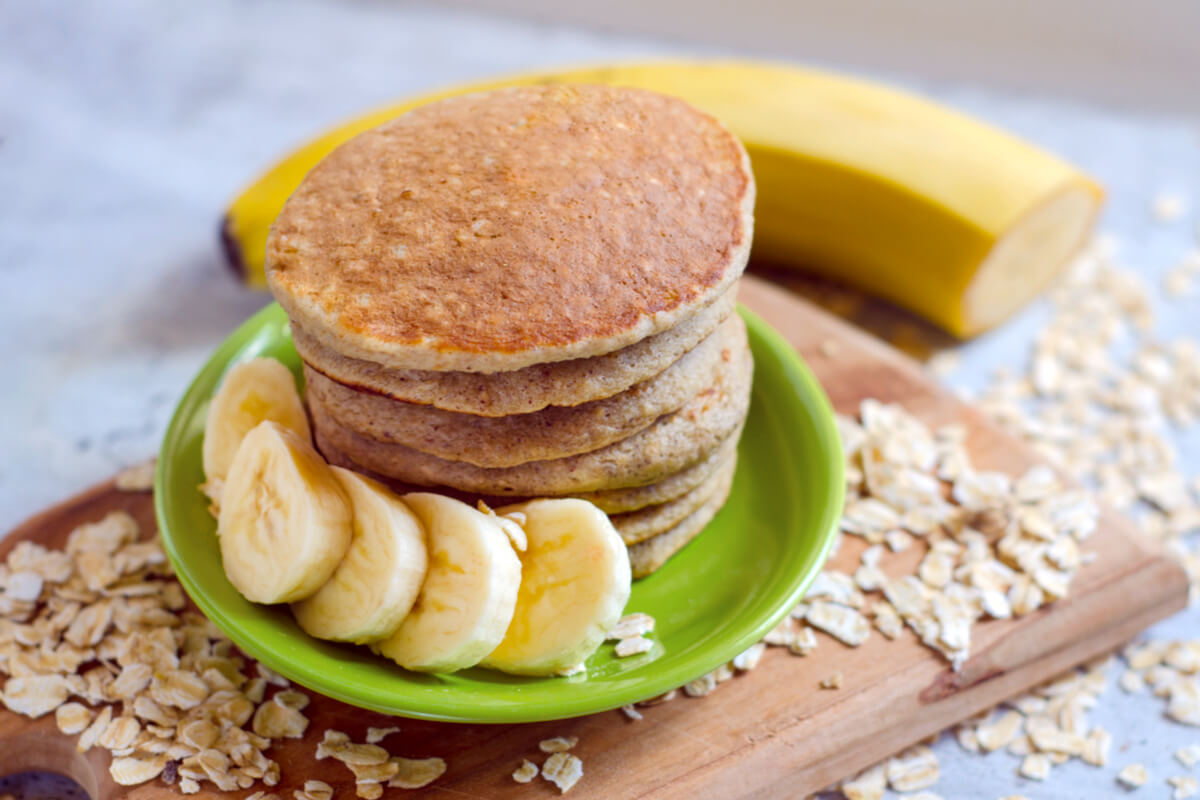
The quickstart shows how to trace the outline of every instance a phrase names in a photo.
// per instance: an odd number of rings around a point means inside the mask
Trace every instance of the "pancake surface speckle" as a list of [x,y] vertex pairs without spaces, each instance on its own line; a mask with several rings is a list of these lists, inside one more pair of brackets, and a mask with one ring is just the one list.
[[323,159],[290,198],[272,228],[267,248],[267,276],[273,293],[297,325],[337,353],[398,369],[494,372],[611,352],[677,325],[729,288],[744,268],[752,233],[753,182],[744,148],[717,121],[677,99],[647,91],[595,86],[543,86],[517,88],[454,98],[424,106],[351,140]]

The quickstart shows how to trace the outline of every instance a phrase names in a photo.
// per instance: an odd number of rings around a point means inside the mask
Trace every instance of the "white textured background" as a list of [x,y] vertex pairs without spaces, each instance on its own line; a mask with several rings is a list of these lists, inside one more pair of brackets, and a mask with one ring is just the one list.
[[[214,233],[223,206],[245,182],[283,152],[349,114],[428,87],[524,68],[710,50],[632,37],[409,6],[377,3],[115,0],[67,3],[0,1],[0,336],[4,362],[0,401],[0,529],[153,453],[174,403],[203,359],[232,328],[267,300],[238,288],[223,271]],[[1197,91],[1195,76],[1152,93],[1159,116],[1135,110],[1137,93],[1122,90],[1120,111],[1084,106],[1059,96],[1009,92],[955,81],[936,69],[923,82],[910,72],[900,82],[1014,130],[1073,159],[1106,182],[1111,196],[1103,227],[1122,239],[1124,258],[1157,287],[1166,269],[1196,243],[1196,205],[1200,198],[1200,124],[1162,111]],[[944,775],[936,790],[945,798],[995,798],[1018,792],[1033,798],[1098,798],[1124,795],[1112,780],[1117,768],[1134,759],[1148,764],[1152,779],[1137,797],[1169,797],[1165,777],[1185,772],[1169,755],[1177,746],[1200,741],[1200,731],[1167,721],[1160,701],[1127,697],[1113,686],[1093,718],[1110,729],[1116,738],[1111,766],[1101,771],[1072,761],[1043,786],[1014,776],[1018,760],[1001,752],[985,758],[962,753],[950,739],[938,744]],[[1036,307],[968,348],[953,383],[977,387],[996,365],[1018,366],[1043,311]],[[1160,295],[1159,332],[1200,337],[1200,294],[1170,302]],[[1148,207],[1163,190],[1182,194],[1189,208],[1184,220],[1168,225],[1153,223]],[[1192,610],[1157,627],[1156,636],[1200,637],[1200,613]],[[1200,472],[1200,430],[1180,439],[1187,474]],[[842,60],[847,68],[879,65],[879,59],[849,47]],[[1079,96],[1107,98],[1103,85]]]

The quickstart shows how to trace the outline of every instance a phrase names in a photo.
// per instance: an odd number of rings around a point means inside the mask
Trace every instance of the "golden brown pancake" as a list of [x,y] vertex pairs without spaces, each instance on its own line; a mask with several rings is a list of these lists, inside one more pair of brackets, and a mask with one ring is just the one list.
[[[653,483],[638,486],[563,495],[588,500],[610,515],[616,515],[666,503],[681,497],[701,485],[736,455],[741,426],[708,456],[696,464]],[[323,455],[332,463],[357,471],[382,483],[400,494],[416,491],[428,491],[432,488],[396,480],[368,470],[337,450],[327,440],[321,444]],[[534,498],[530,497],[498,497],[460,491],[446,486],[434,486],[433,490],[474,505],[481,500],[493,507]]]
[[417,109],[348,141],[320,162],[293,193],[272,227],[265,257],[270,290],[299,328],[333,352],[396,369],[483,372],[513,371],[534,364],[603,355],[674,327],[725,292],[743,271],[751,242],[754,184],[744,147],[716,120],[676,98],[636,89],[560,85],[514,88],[447,99]]
[[619,514],[669,502],[690,492],[709,478],[731,457],[735,457],[741,430],[741,425],[730,437],[701,462],[664,478],[654,483],[640,486],[604,490],[571,495],[590,501],[608,514]]
[[600,356],[534,365],[517,370],[497,373],[447,372],[389,369],[373,362],[348,358],[327,348],[296,325],[291,326],[295,347],[306,364],[334,381],[393,399],[460,413],[492,417],[536,412],[549,406],[572,406],[616,395],[659,374],[712,333],[733,312],[736,304],[736,286],[694,315],[670,329],[613,352]]
[[628,513],[612,515],[611,520],[626,545],[633,545],[651,538],[667,531],[705,505],[715,496],[727,497],[731,487],[737,463],[736,451],[715,472],[699,486],[682,496],[662,504],[650,506]]
[[356,434],[330,417],[319,405],[310,405],[316,443],[323,453],[337,463],[339,455],[357,466],[401,482],[427,486],[447,486],[459,491],[499,497],[566,495],[654,483],[702,461],[741,427],[748,408],[752,374],[752,359],[748,348],[742,347],[717,371],[715,383],[701,392],[685,406],[634,435],[597,450],[565,458],[530,462],[507,468],[483,468],[465,462],[442,459],[402,445],[379,442]]
[[664,415],[678,410],[705,387],[712,384],[723,355],[746,346],[746,338],[743,321],[734,315],[712,335],[658,375],[619,394],[577,406],[552,406],[533,413],[495,417],[483,417],[401,402],[339,384],[306,367],[307,401],[355,433],[375,440],[405,445],[421,452],[482,467],[509,467],[532,461],[562,458],[601,448],[643,430]]
[[728,498],[731,484],[723,490],[712,495],[700,507],[667,531],[628,547],[633,578],[642,578],[657,570],[699,534],[717,514]]

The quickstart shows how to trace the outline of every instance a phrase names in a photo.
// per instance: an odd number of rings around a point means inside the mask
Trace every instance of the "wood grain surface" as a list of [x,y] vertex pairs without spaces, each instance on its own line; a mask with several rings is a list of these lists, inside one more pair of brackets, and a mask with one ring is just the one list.
[[[443,778],[421,792],[388,789],[384,798],[416,795],[485,798],[557,796],[558,790],[543,780],[519,786],[509,776],[525,757],[541,762],[538,741],[555,735],[578,736],[585,776],[570,793],[573,798],[703,798],[802,797],[1083,661],[1116,648],[1156,620],[1186,606],[1187,581],[1179,566],[1143,540],[1125,519],[1107,510],[1086,548],[1098,557],[1078,572],[1069,597],[1021,619],[978,623],[973,630],[972,657],[958,674],[906,631],[896,642],[874,634],[863,646],[851,649],[820,633],[818,650],[803,659],[771,647],[755,670],[727,682],[706,698],[680,698],[644,710],[644,720],[633,722],[617,711],[569,720],[525,725],[459,725],[388,718],[317,696],[305,712],[312,720],[305,738],[276,745],[267,754],[280,763],[284,780],[276,790],[286,799],[307,779],[321,779],[336,787],[339,798],[353,798],[352,773],[332,759],[314,761],[315,748],[327,727],[344,731],[363,742],[367,727],[397,725],[403,729],[383,742],[393,754],[411,757],[442,756],[450,766]],[[929,425],[964,422],[976,467],[1018,473],[1036,461],[1030,451],[939,387],[916,362],[795,296],[753,277],[743,280],[742,299],[794,344],[820,379],[837,409],[851,414],[864,397],[899,402]],[[72,738],[58,733],[52,714],[36,721],[0,710],[0,775],[33,768],[68,774],[96,799],[163,800],[179,791],[155,782],[128,790],[114,785],[107,774],[108,753],[99,749],[78,755]],[[21,538],[61,546],[71,528],[122,507],[152,531],[153,514],[150,494],[119,492],[106,483],[30,519],[0,543],[0,558]],[[831,565],[852,572],[862,545],[851,536]],[[922,553],[914,547],[893,562],[899,570],[914,568]],[[844,676],[839,691],[818,690],[819,681],[836,671]],[[207,782],[201,800],[220,795]]]

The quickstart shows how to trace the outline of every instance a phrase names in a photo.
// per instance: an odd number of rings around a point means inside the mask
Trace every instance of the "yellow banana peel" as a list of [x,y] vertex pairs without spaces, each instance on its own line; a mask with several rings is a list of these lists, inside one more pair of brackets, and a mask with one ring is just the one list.
[[347,139],[415,107],[448,96],[507,86],[546,83],[595,83],[643,88],[677,96],[716,116],[745,143],[758,184],[754,258],[827,275],[903,306],[955,335],[970,337],[1004,320],[1037,293],[1083,244],[1103,201],[1100,186],[1072,165],[1003,131],[916,96],[876,84],[819,71],[768,63],[704,61],[615,66],[529,74],[439,91],[382,108],[344,124],[294,151],[251,184],[231,205],[221,227],[228,258],[249,285],[264,286],[263,263],[268,230],[289,195],[319,160]]

